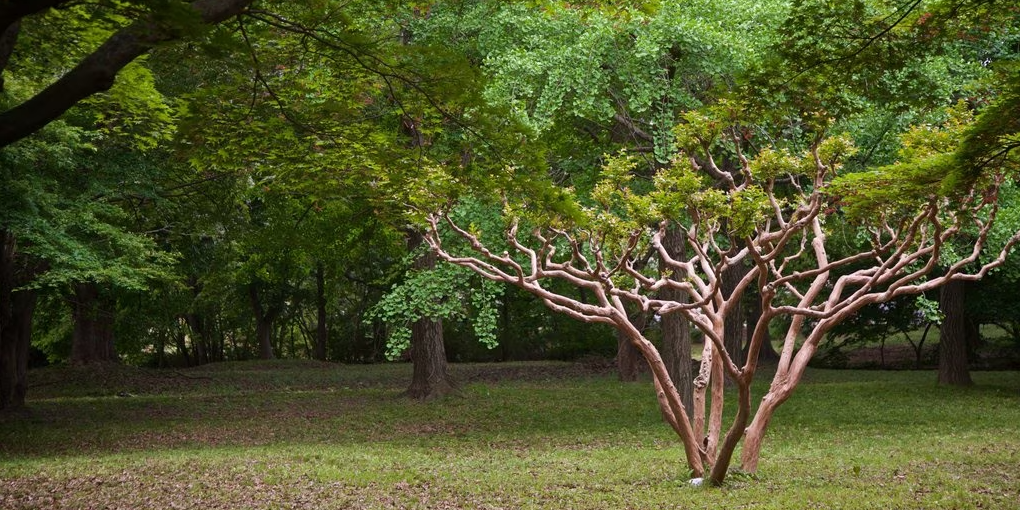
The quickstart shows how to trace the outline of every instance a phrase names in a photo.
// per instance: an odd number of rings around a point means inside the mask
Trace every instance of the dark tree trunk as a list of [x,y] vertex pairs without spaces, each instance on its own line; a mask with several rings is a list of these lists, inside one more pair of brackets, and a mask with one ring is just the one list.
[[[196,365],[202,365],[210,362],[211,353],[214,349],[214,341],[212,333],[210,330],[210,322],[205,315],[195,312],[191,312],[184,315],[192,335],[192,341],[194,356],[194,361]],[[197,303],[201,293],[202,285],[195,276],[191,276],[189,280],[189,285],[192,295],[193,303]]]
[[185,366],[193,366],[193,361],[190,350],[189,351],[186,340],[187,336],[181,328],[175,328],[171,333],[174,343],[178,352],[184,359]]
[[[413,370],[412,381],[407,391],[409,397],[421,400],[427,400],[443,396],[455,390],[457,385],[449,373],[445,350],[441,320],[425,317],[415,322],[412,326],[410,353]],[[437,260],[434,252],[428,251],[418,257],[413,264],[415,269],[434,269]],[[411,251],[417,250],[425,240],[418,231],[409,231],[408,236],[408,246]]]
[[270,360],[275,358],[272,341],[273,322],[265,317],[258,317],[256,320],[256,336],[259,353],[259,358],[265,360]]
[[211,337],[207,328],[207,322],[204,317],[196,313],[187,313],[185,318],[191,333],[193,357],[194,365],[200,365],[207,364],[209,360],[210,341]]
[[0,410],[8,409],[21,406],[14,398],[14,388],[17,378],[16,342],[14,322],[15,318],[13,312],[16,244],[14,236],[5,230],[0,229]]
[[27,393],[27,380],[28,356],[31,340],[32,320],[36,302],[36,290],[26,290],[13,293],[11,301],[11,320],[0,333],[4,338],[0,339],[0,363],[4,364],[0,370],[0,409],[16,409],[24,406]]
[[327,357],[327,349],[328,337],[326,300],[325,295],[325,273],[323,265],[320,261],[316,266],[316,288],[317,324],[315,340],[313,352],[313,358],[321,361],[325,361]]
[[[24,408],[27,391],[28,354],[31,341],[32,320],[36,301],[36,290],[24,290],[11,293],[5,303],[0,321],[0,410]],[[10,288],[5,286],[4,293]]]
[[967,347],[967,322],[965,300],[966,284],[962,281],[951,281],[940,289],[940,309],[944,316],[940,331],[938,378],[939,384],[961,386],[967,386],[972,384],[968,366]]
[[272,334],[274,327],[274,323],[280,313],[277,307],[271,305],[267,307],[261,302],[261,297],[258,284],[253,283],[249,285],[249,295],[252,308],[256,321],[256,337],[259,353],[259,358],[265,360],[270,360],[275,358],[272,341]]
[[71,362],[75,365],[83,365],[106,362],[116,362],[118,358],[115,351],[113,330],[114,318],[113,306],[101,294],[97,284],[90,282],[75,284],[72,308],[73,328]]
[[[690,326],[687,320],[678,312],[661,317],[662,343],[663,341],[662,357],[667,371],[679,393],[686,409],[690,413],[693,408],[693,373],[691,335]],[[685,246],[682,231],[674,228],[667,230],[663,240],[663,245],[667,253],[674,259],[678,260],[684,258],[685,252]],[[689,296],[673,288],[665,288],[660,292],[663,298],[683,303],[687,302]]]
[[[747,321],[746,330],[752,332],[757,328],[757,324],[761,320],[762,310],[760,296],[756,292],[752,299],[747,299],[746,312]],[[766,330],[765,337],[759,350],[758,359],[758,364],[767,363],[775,363],[779,361],[780,355],[776,350],[767,331]],[[746,346],[742,354],[744,360],[746,361],[747,357],[747,351]]]
[[[745,325],[746,314],[742,298],[736,302],[724,319],[724,345],[734,363],[738,366],[744,365],[744,356],[743,345],[746,334]],[[747,268],[743,265],[737,265],[722,274],[721,289],[724,298],[728,299],[747,272]]]
[[[617,361],[618,377],[621,382],[636,382],[644,363],[644,358],[638,349],[626,335],[621,331],[617,330],[617,337],[618,349],[616,363]],[[630,320],[638,330],[644,330],[647,322],[647,314],[640,311],[630,315]]]
[[407,395],[414,399],[428,400],[445,395],[455,390],[456,386],[448,372],[448,368],[443,341],[443,334],[442,321],[425,318],[415,322],[412,326],[412,336],[410,354],[413,370],[412,381],[407,391]]
[[27,390],[27,379],[28,357],[31,341],[32,323],[37,297],[35,290],[14,290],[29,283],[44,268],[26,263],[26,259],[18,254],[16,240],[13,234],[4,229],[0,229],[0,411],[24,407]]

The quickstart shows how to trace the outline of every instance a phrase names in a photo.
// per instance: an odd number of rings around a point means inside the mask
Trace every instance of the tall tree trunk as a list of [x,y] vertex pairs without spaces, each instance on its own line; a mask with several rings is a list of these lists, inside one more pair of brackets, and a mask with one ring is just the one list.
[[940,309],[944,315],[944,319],[940,329],[941,338],[939,348],[938,383],[946,385],[967,386],[973,384],[968,367],[967,344],[967,322],[965,302],[966,283],[962,281],[951,281],[940,289]]
[[407,391],[407,395],[412,398],[422,400],[430,400],[450,393],[456,389],[455,383],[449,374],[443,341],[443,329],[441,320],[424,318],[415,322],[412,326],[412,337],[410,351],[410,356],[413,367],[412,381]]
[[[201,365],[211,362],[211,353],[214,349],[214,340],[210,330],[210,320],[204,315],[193,311],[186,313],[184,317],[192,334],[192,342],[195,360],[195,365]],[[193,274],[189,279],[189,285],[192,295],[192,300],[193,306],[198,303],[202,288],[202,284],[198,280]]]
[[0,370],[0,409],[16,409],[24,406],[27,393],[28,354],[30,350],[32,322],[37,296],[35,290],[22,290],[14,293],[11,300],[11,320],[0,334],[4,336],[0,341],[0,356],[3,366]]
[[[685,318],[679,313],[672,313],[660,318],[663,344],[662,351],[662,358],[668,373],[679,393],[684,406],[689,412],[693,406],[693,373],[691,335],[690,326]],[[685,246],[682,231],[676,228],[670,228],[663,239],[663,245],[670,257],[677,260],[684,258]],[[675,289],[665,288],[660,292],[663,299],[671,300],[681,303],[686,303],[688,299],[686,294]]]
[[[415,322],[412,326],[410,353],[413,368],[412,381],[406,393],[413,399],[428,400],[442,396],[455,390],[456,385],[449,373],[444,344],[442,323],[440,319],[425,317]],[[437,260],[434,252],[428,251],[418,256],[413,265],[415,269],[421,270],[434,268]],[[424,242],[423,236],[418,231],[408,231],[408,247],[412,252],[418,249]]]
[[256,337],[259,353],[259,358],[265,360],[271,360],[275,358],[272,341],[273,322],[263,316],[256,318]]
[[[618,349],[616,363],[617,361],[618,377],[621,382],[633,382],[637,381],[644,360],[640,352],[630,339],[624,332],[617,330],[616,334],[617,338]],[[631,315],[631,321],[639,330],[643,330],[647,321],[647,314],[638,311]]]
[[[744,362],[743,344],[746,335],[745,324],[746,315],[743,300],[738,300],[732,306],[729,312],[725,317],[724,336],[724,345],[734,363],[738,366],[742,366]],[[729,299],[735,289],[748,270],[745,265],[735,265],[722,274],[721,289],[724,299]]]
[[253,312],[256,320],[256,337],[259,353],[259,358],[265,360],[270,360],[275,358],[272,342],[272,335],[274,322],[278,314],[273,306],[267,307],[262,304],[258,284],[253,283],[249,285],[249,295]]
[[209,363],[209,352],[211,349],[211,336],[208,330],[207,322],[204,317],[196,313],[187,313],[185,319],[191,332],[193,359],[195,365],[201,365]]
[[325,295],[325,273],[323,264],[319,261],[316,266],[316,288],[317,324],[314,348],[313,349],[313,358],[321,361],[325,361],[327,357],[327,349],[328,337],[326,300]]
[[74,324],[73,329],[71,363],[77,365],[106,362],[114,362],[118,359],[115,351],[113,330],[114,316],[113,306],[102,296],[96,283],[89,282],[75,284],[72,302],[72,316]]
[[[762,306],[760,294],[755,293],[747,302],[745,309],[747,325],[746,330],[750,332],[754,331],[762,316]],[[758,354],[757,364],[768,363],[775,363],[779,361],[780,356],[773,345],[767,329],[764,332],[765,337],[762,342]],[[747,349],[745,348],[742,359],[747,360]]]
[[176,327],[170,330],[175,345],[178,352],[184,359],[185,366],[193,366],[193,359],[187,345],[187,336],[182,328]]
[[24,406],[27,392],[27,377],[28,355],[31,339],[32,319],[36,301],[36,292],[32,290],[13,291],[18,286],[27,282],[28,274],[19,275],[16,266],[17,251],[14,235],[4,230],[0,230],[0,410],[18,409]]

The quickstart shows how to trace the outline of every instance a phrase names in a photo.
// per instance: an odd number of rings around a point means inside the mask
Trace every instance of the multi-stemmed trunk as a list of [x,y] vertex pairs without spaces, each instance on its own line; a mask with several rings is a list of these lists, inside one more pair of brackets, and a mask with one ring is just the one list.
[[[619,330],[626,333],[634,346],[644,357],[650,368],[663,417],[680,437],[684,445],[689,467],[694,477],[699,478],[706,476],[711,484],[721,484],[725,479],[735,451],[742,437],[751,413],[750,385],[753,379],[754,365],[746,366],[741,376],[733,381],[738,391],[737,414],[726,433],[722,434],[723,390],[724,369],[722,355],[708,339],[702,357],[702,370],[696,382],[693,407],[685,404],[663,359],[649,341],[630,323],[617,326]],[[719,328],[720,339],[724,329]]]

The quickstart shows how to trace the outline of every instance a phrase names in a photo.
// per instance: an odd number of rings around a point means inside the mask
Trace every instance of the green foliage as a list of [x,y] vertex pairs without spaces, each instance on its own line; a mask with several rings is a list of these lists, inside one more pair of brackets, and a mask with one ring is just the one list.
[[768,182],[780,178],[808,174],[809,170],[804,164],[803,159],[795,157],[785,148],[779,149],[763,148],[750,164],[750,170],[753,177],[760,182]]
[[19,251],[46,265],[46,269],[29,286],[58,288],[71,283],[89,281],[142,290],[151,280],[171,278],[174,256],[160,249],[150,237],[134,233],[128,227],[131,218],[115,201],[117,197],[116,185],[123,188],[124,172],[137,172],[134,159],[117,160],[118,150],[99,153],[92,144],[83,142],[90,132],[58,122],[50,125],[38,136],[0,152],[0,172],[5,185],[0,192],[0,199],[7,205],[0,214],[0,224],[19,239]]
[[144,58],[125,67],[118,75],[115,84],[108,92],[98,95],[83,102],[83,106],[95,111],[95,124],[104,137],[112,137],[130,140],[132,145],[139,150],[155,149],[160,143],[171,140],[175,127],[175,113],[163,95],[156,90],[153,75],[143,64]]
[[[477,340],[490,349],[498,345],[497,335],[498,305],[503,286],[473,275],[470,271],[444,263],[433,270],[412,271],[401,283],[395,285],[368,313],[368,318],[385,322],[391,326],[387,346],[386,357],[392,360],[396,359],[410,347],[411,335],[411,324],[421,319],[471,320]],[[412,256],[421,256],[417,252]]]
[[912,215],[919,205],[936,197],[938,193],[952,193],[954,184],[950,177],[957,161],[953,153],[958,145],[960,136],[968,124],[970,114],[961,103],[949,110],[949,117],[942,125],[936,126],[925,124],[914,126],[901,136],[902,147],[899,153],[900,159],[894,164],[869,170],[841,175],[827,189],[828,194],[838,197],[840,205],[851,220],[862,220],[872,216],[893,218]]
[[[749,66],[768,42],[783,9],[779,3],[713,2],[658,3],[655,8],[550,4],[539,10],[524,3],[478,1],[446,5],[441,3],[430,11],[430,16],[414,25],[415,33],[427,41],[448,41],[478,61],[488,78],[484,97],[491,103],[506,107],[541,136],[570,123],[591,123],[599,127],[616,122],[617,115],[630,119],[644,134],[630,133],[626,137],[651,136],[656,160],[666,162],[674,141],[670,131],[679,121],[678,114],[701,105],[709,91]],[[615,149],[603,145],[595,155]],[[577,158],[577,150],[569,150]]]

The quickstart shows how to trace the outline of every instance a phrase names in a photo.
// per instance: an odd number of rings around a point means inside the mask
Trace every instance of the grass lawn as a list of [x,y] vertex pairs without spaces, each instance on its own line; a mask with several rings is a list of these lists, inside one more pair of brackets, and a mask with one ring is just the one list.
[[939,388],[932,372],[810,371],[805,383],[774,417],[757,476],[733,475],[721,490],[689,487],[682,447],[660,417],[649,381],[628,385],[570,364],[457,365],[453,370],[464,383],[461,395],[425,405],[398,397],[411,374],[409,365],[344,366],[306,362],[226,363],[181,371],[155,371],[124,367],[95,370],[51,368],[31,372],[30,411],[17,416],[0,416],[0,508],[643,508],[1020,508],[1020,372],[976,372],[974,389]]

